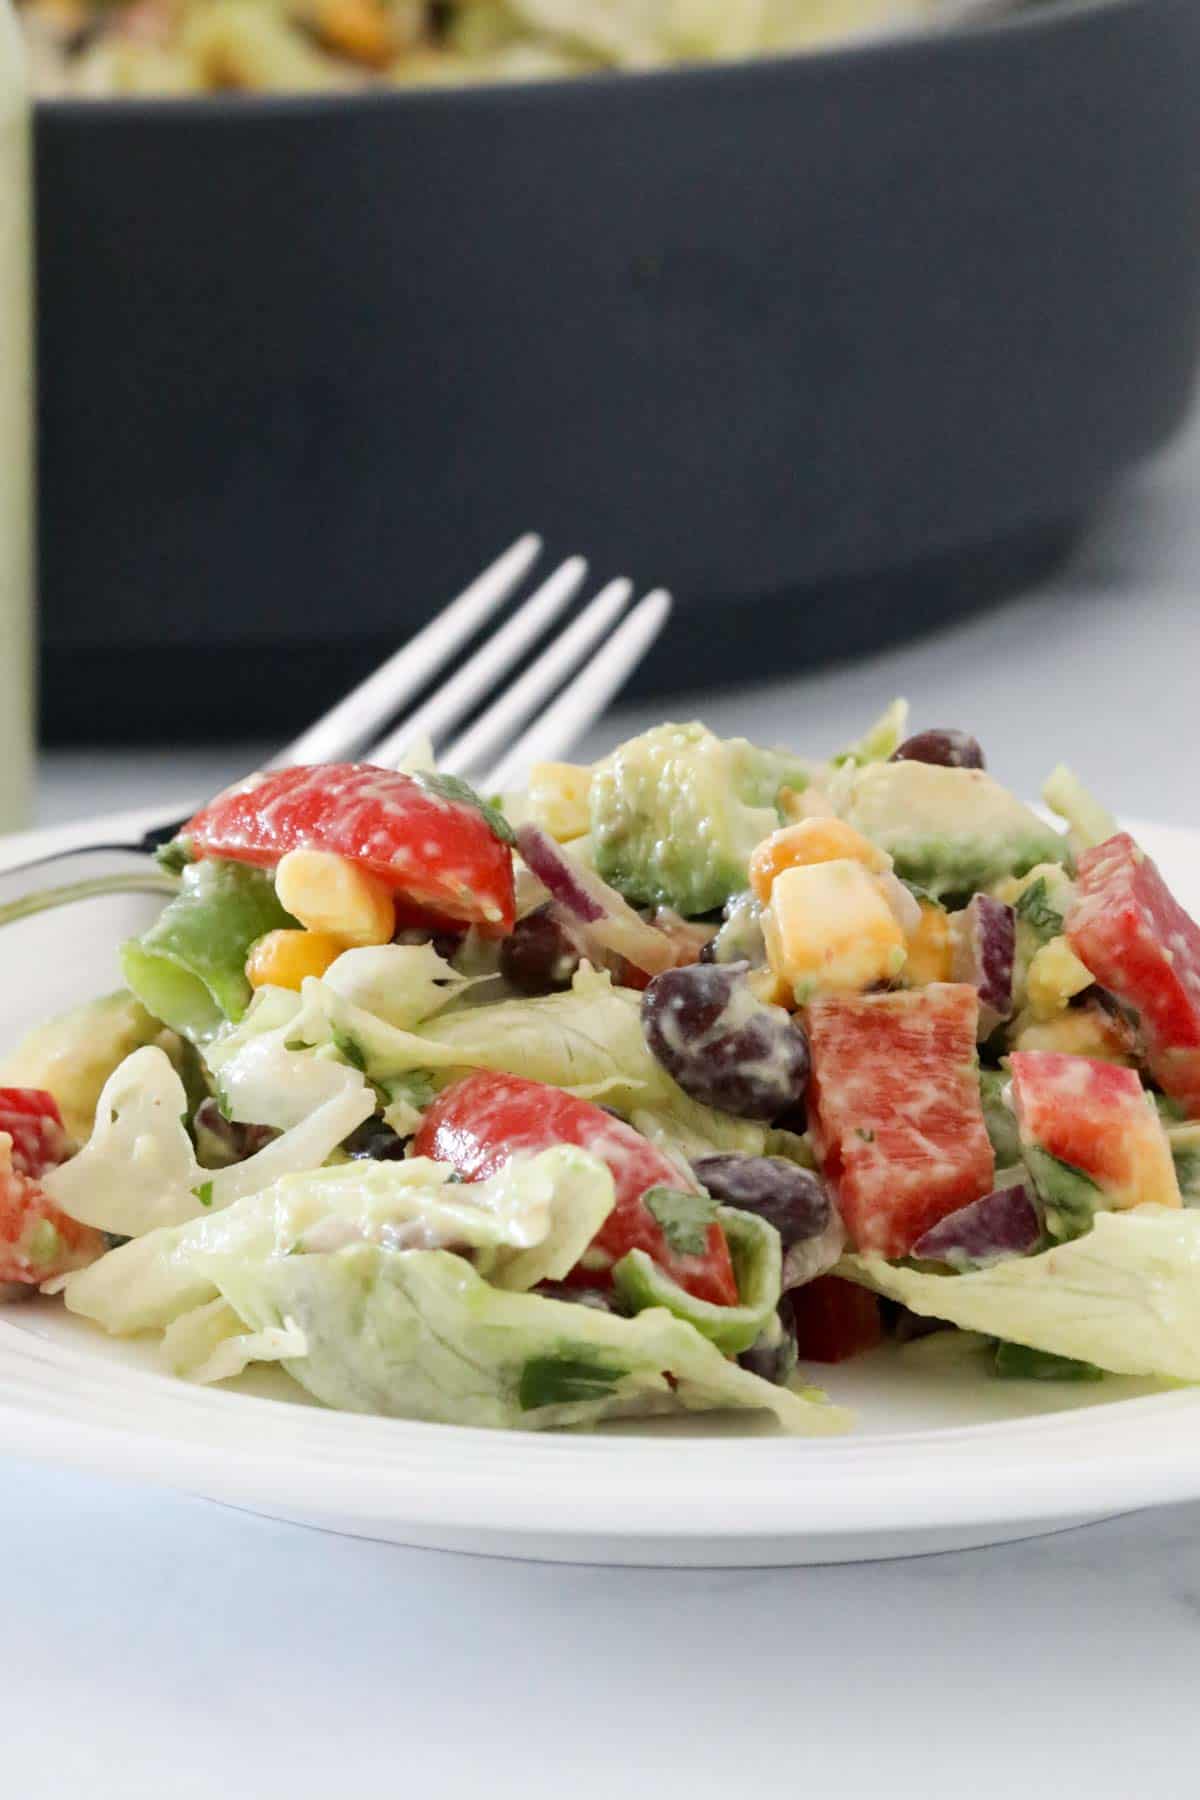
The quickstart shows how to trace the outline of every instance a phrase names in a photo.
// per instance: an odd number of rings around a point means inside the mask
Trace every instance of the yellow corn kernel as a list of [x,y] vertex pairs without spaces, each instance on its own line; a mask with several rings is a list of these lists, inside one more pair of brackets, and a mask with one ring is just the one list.
[[749,875],[751,887],[761,902],[769,902],[773,885],[781,872],[790,868],[846,860],[858,863],[868,870],[880,873],[890,869],[890,859],[852,827],[837,818],[812,817],[784,827],[761,842],[751,856]]
[[282,906],[302,925],[314,933],[327,933],[341,940],[343,946],[365,947],[389,944],[395,932],[395,908],[391,893],[383,882],[342,856],[318,850],[297,849],[284,856],[276,868],[275,889]]
[[254,990],[267,986],[273,986],[299,991],[306,977],[321,977],[346,947],[345,942],[329,934],[315,931],[279,929],[265,935],[253,945],[245,966],[246,977]]
[[1026,995],[1029,1008],[1036,1020],[1048,1020],[1065,1009],[1071,998],[1093,984],[1094,977],[1072,950],[1065,937],[1058,936],[1039,949],[1030,962],[1026,979]]
[[905,984],[914,987],[952,980],[953,942],[949,917],[946,911],[934,902],[923,900],[919,902],[921,918],[917,929],[907,939],[907,960],[905,968]]
[[538,763],[531,768],[528,784],[528,816],[558,842],[568,842],[587,833],[590,828],[590,810],[589,801],[592,773],[591,767],[562,763]]
[[783,869],[775,879],[762,922],[771,969],[791,986],[800,1004],[818,992],[854,992],[897,977],[905,962],[906,951],[903,933],[876,881],[859,861],[843,859]]

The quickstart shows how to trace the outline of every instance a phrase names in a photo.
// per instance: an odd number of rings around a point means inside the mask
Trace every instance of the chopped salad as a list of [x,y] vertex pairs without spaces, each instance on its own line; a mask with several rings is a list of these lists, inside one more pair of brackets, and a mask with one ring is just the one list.
[[178,96],[209,92],[329,92],[559,78],[609,69],[637,70],[808,50],[865,35],[920,27],[936,20],[944,0],[694,0],[18,0],[36,91],[45,97],[96,98],[126,95]]
[[958,730],[909,731],[900,701],[857,743],[825,761],[718,737],[698,723],[659,725],[590,766],[543,764],[520,793],[486,797],[435,769],[318,764],[254,775],[202,807],[160,855],[172,889],[159,918],[122,951],[125,987],[35,1031],[0,1073],[0,1282],[12,1300],[41,1290],[112,1335],[152,1334],[169,1370],[215,1383],[271,1362],[329,1407],[470,1426],[544,1428],[715,1408],[764,1413],[795,1434],[841,1431],[852,1421],[820,1393],[821,1367],[926,1332],[958,1333],[986,1379],[1099,1380],[1105,1372],[1200,1380],[1200,933],[1141,848],[1061,766],[1043,792],[1065,830],[1023,804],[989,773],[977,741]]

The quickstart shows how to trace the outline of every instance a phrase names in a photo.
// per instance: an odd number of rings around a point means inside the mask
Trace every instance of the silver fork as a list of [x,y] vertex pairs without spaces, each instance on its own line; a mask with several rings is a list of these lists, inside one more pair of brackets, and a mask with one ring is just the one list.
[[[539,536],[523,535],[412,639],[263,766],[268,769],[354,757],[385,767],[398,767],[412,747],[428,739],[435,749],[439,768],[494,791],[510,788],[532,763],[562,757],[604,710],[662,629],[672,603],[668,592],[655,588],[631,607],[634,585],[623,577],[611,581],[554,637],[547,633],[581,592],[589,565],[578,555],[561,562],[510,617],[428,698],[372,743],[371,735],[408,705],[517,591],[542,552]],[[84,844],[8,868],[0,876],[0,926],[52,907],[114,891],[174,891],[175,880],[153,862],[153,855],[187,820],[171,819],[148,828],[136,842]],[[545,647],[457,738],[450,732],[543,639]],[[126,860],[117,871],[90,874],[99,856]],[[80,879],[62,882],[74,865],[81,865]],[[53,871],[56,886],[37,885]]]

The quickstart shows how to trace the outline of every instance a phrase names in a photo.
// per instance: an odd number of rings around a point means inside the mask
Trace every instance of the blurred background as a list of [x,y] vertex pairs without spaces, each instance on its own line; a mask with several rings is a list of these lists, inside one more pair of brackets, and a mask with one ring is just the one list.
[[[1117,793],[1148,708],[1178,719],[1176,757],[1194,760],[1189,664],[1200,439],[1187,425],[1200,347],[1200,9],[1193,0],[158,0],[21,0],[18,13],[34,93],[39,659],[42,820],[164,796],[192,798],[295,729],[427,618],[522,528],[678,597],[672,626],[635,679],[625,717],[702,709],[717,726],[823,746],[899,689],[925,714],[1015,740],[1016,778],[1033,788],[1057,732],[1085,767],[1092,738],[1115,804],[1171,815],[1180,787],[1148,791],[1144,761]],[[0,167],[0,191],[21,179],[15,151]]]

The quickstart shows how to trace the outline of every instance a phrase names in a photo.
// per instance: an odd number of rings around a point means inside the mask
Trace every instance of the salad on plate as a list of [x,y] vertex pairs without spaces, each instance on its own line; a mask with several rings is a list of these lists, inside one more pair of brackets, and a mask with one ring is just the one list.
[[952,24],[959,9],[948,0],[683,0],[18,0],[35,90],[41,97],[87,99],[132,96],[176,97],[207,93],[354,92],[564,78],[608,70],[643,70],[801,52],[855,40]]
[[976,741],[959,730],[909,730],[899,701],[855,744],[824,761],[717,737],[700,724],[661,724],[591,766],[541,765],[520,793],[484,797],[431,766],[311,765],[251,776],[201,808],[160,855],[171,887],[159,918],[121,951],[124,987],[34,1031],[0,1071],[0,1292],[13,1301],[41,1291],[109,1334],[150,1338],[166,1369],[193,1382],[219,1382],[271,1362],[330,1408],[463,1425],[535,1429],[712,1410],[762,1414],[796,1435],[844,1431],[853,1420],[821,1393],[822,1368],[899,1339],[936,1335],[978,1362],[979,1380],[1200,1379],[1200,1040],[1200,933],[1140,847],[1062,766],[1045,783],[1053,825],[995,780]]

